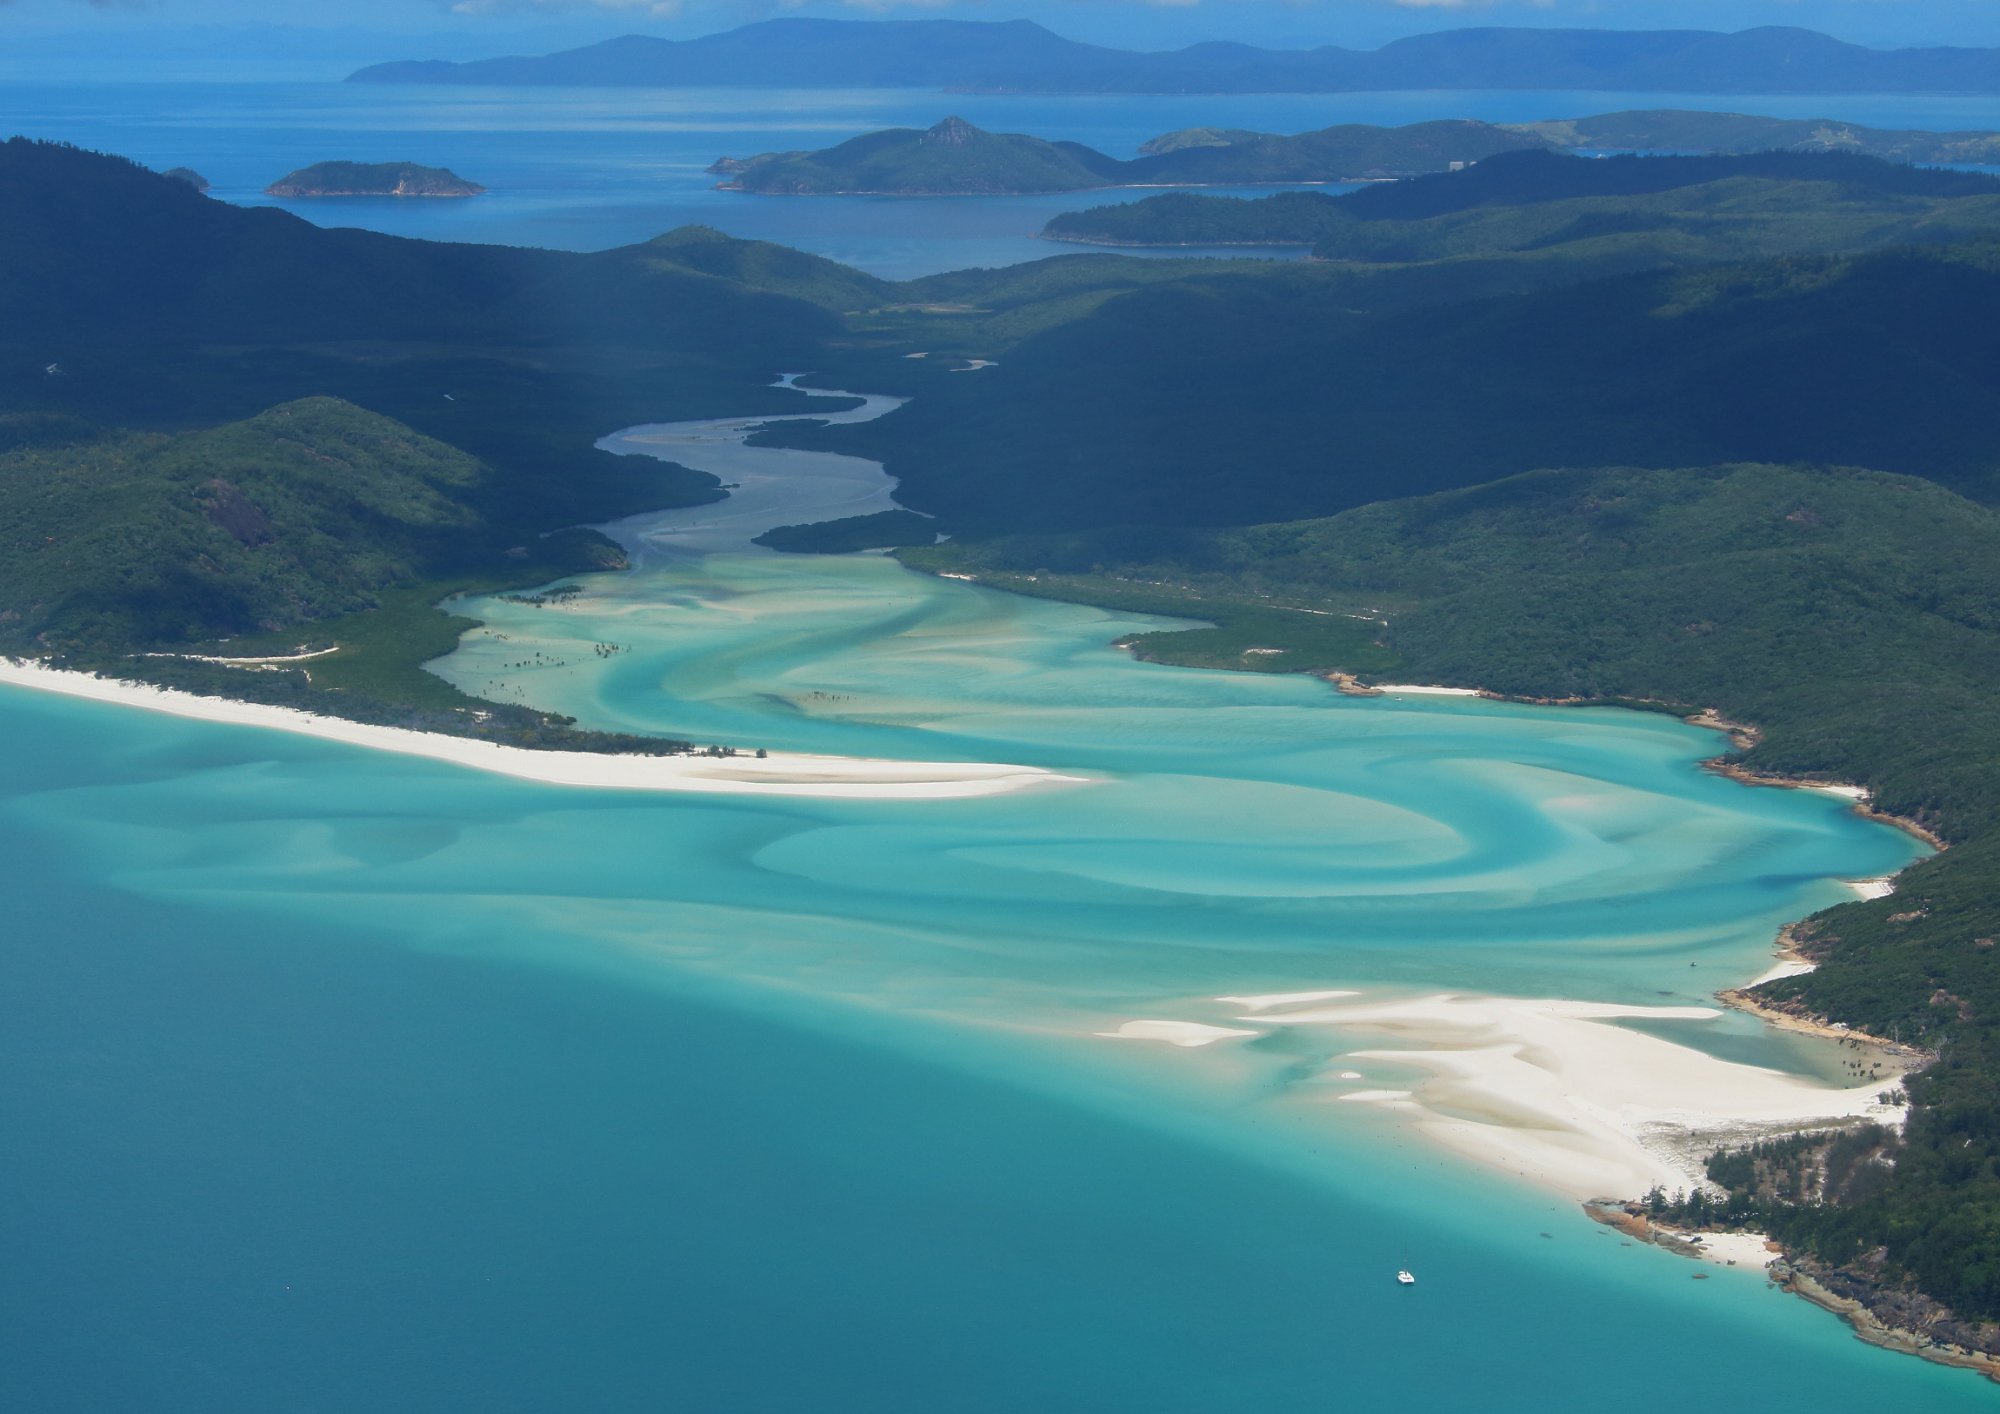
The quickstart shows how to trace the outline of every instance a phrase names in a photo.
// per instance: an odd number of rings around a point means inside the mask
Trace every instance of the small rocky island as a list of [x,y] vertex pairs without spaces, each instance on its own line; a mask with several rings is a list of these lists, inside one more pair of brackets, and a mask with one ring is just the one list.
[[210,190],[210,182],[198,172],[183,166],[176,166],[161,173],[166,178],[183,182],[191,186],[198,192],[205,193]]
[[406,162],[370,163],[327,161],[300,168],[266,187],[265,194],[283,197],[344,197],[367,196],[424,197],[465,197],[483,194],[486,189],[443,168],[428,167]]

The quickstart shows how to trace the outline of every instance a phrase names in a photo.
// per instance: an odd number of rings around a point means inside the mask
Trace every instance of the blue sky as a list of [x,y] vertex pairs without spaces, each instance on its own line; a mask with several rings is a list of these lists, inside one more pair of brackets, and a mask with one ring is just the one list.
[[[341,43],[369,48],[392,39],[429,41],[418,48],[450,57],[546,49],[634,31],[684,37],[778,14],[1032,18],[1073,37],[1137,48],[1160,48],[1206,38],[1234,38],[1283,46],[1333,42],[1367,48],[1406,33],[1471,24],[1572,25],[1582,27],[1739,29],[1762,24],[1794,24],[1873,44],[1946,43],[2000,45],[2000,0],[317,0],[0,0],[0,39],[61,34],[122,44],[209,26],[345,30]],[[383,56],[404,54],[392,43]]]

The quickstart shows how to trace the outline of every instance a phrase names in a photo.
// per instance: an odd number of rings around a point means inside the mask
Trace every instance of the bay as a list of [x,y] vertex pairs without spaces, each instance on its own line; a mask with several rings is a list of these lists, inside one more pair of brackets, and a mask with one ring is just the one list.
[[[1444,699],[1343,699],[1316,681],[1141,665],[1108,644],[1146,621],[911,575],[881,557],[790,558],[690,535],[706,508],[621,526],[640,568],[581,580],[560,602],[480,601],[486,622],[438,670],[606,725],[687,732],[748,747],[1022,761],[1084,776],[1086,784],[962,802],[646,796],[554,788],[299,737],[0,692],[0,844],[14,925],[0,959],[0,1223],[10,1256],[0,1400],[30,1409],[1172,1410],[1359,1402],[1502,1409],[1678,1408],[1806,1409],[1857,1397],[1940,1411],[1985,1405],[1983,1382],[1860,1345],[1837,1320],[1736,1271],[1624,1246],[1565,1200],[1465,1163],[1375,1112],[1325,1103],[1346,1037],[1301,1027],[1195,1052],[1099,1035],[1129,1017],[1234,1018],[1217,996],[1332,986],[1690,1002],[1761,967],[1774,927],[1913,857],[1915,844],[1821,795],[1744,788],[1696,768],[1716,738],[1662,717]],[[859,476],[845,458],[731,445],[702,425],[637,431],[680,457],[699,438],[735,477]],[[1734,1017],[1688,1041],[1788,1070],[1826,1068],[1815,1049]]]

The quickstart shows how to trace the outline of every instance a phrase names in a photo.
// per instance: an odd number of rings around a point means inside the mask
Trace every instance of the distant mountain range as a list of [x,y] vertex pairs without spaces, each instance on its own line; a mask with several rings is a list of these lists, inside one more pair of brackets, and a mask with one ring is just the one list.
[[1654,110],[1512,126],[1451,119],[1393,127],[1347,124],[1290,136],[1236,130],[1188,129],[1155,137],[1131,161],[1116,159],[1081,144],[985,131],[953,116],[927,129],[890,129],[858,137],[827,149],[719,159],[709,170],[725,177],[723,189],[781,195],[1001,195],[1128,187],[1318,183],[1397,178],[1448,171],[1509,151],[1745,153],[1779,150],[1857,155],[1933,165],[2000,163],[2000,132],[1939,133],[1881,130],[1820,119],[1785,120],[1730,114]]
[[372,65],[349,76],[357,82],[680,87],[726,86],[942,89],[987,92],[1231,93],[1493,88],[1727,93],[2000,92],[2000,50],[1944,47],[1877,50],[1796,28],[1763,27],[1732,34],[1716,32],[1470,28],[1404,38],[1370,52],[1327,46],[1306,50],[1274,50],[1216,41],[1156,54],[1122,50],[1067,40],[1030,21],[985,22],[950,20],[853,21],[791,18],[771,20],[688,41],[631,35],[551,55],[461,62],[407,61]]

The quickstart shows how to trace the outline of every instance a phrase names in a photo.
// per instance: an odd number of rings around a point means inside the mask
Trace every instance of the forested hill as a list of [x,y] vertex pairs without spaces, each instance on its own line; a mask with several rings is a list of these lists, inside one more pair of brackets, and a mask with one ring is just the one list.
[[1805,152],[1847,152],[1902,162],[1936,164],[1991,164],[2000,161],[2000,134],[1989,130],[1936,131],[1874,128],[1828,118],[1784,119],[1741,114],[1677,110],[1636,110],[1580,118],[1509,125],[1516,130],[1541,137],[1556,147],[1573,150],[1681,153],[1735,153],[1779,150]]
[[[929,129],[891,129],[864,135],[820,151],[771,153],[719,159],[712,167],[725,189],[778,194],[1015,194],[1122,186],[1233,185],[1367,181],[1445,173],[1508,153],[1570,151],[1876,157],[1899,163],[1966,164],[2000,161],[2000,132],[1920,134],[1806,120],[1783,121],[1733,115],[1668,111],[1620,113],[1560,122],[1502,125],[1469,120],[1428,121],[1397,127],[1347,124],[1291,135],[1208,129],[1183,130],[1150,140],[1135,159],[1119,160],[1080,144],[983,131],[960,118],[948,117]],[[1519,172],[1493,180],[1507,189],[1482,191],[1471,182],[1425,188],[1432,198],[1448,190],[1463,200],[1518,199]],[[1686,184],[1663,160],[1646,170],[1653,191]],[[1591,180],[1573,175],[1574,195],[1590,189]],[[1626,167],[1628,182],[1642,169]]]
[[669,258],[663,247],[639,246],[597,255],[425,242],[348,229],[322,229],[278,209],[232,207],[125,160],[17,138],[0,144],[0,259],[13,277],[0,284],[0,343],[44,352],[37,369],[79,342],[103,339],[231,342],[366,338],[481,339],[512,344],[624,339],[648,346],[699,344],[710,356],[734,350],[797,359],[839,325],[834,316],[779,289],[759,289],[706,277]]
[[[1544,149],[1600,154],[1614,152],[1656,154],[1740,154],[1776,151],[1870,156],[1901,163],[1984,164],[2000,162],[2000,132],[1979,129],[1943,132],[1875,128],[1827,119],[1780,119],[1731,113],[1679,110],[1631,110],[1571,119],[1495,125],[1488,140],[1492,151]],[[1296,167],[1313,146],[1336,142],[1385,144],[1397,134],[1444,123],[1393,130],[1351,124],[1288,137],[1245,130],[1198,128],[1163,134],[1141,145],[1142,156],[1206,153],[1180,160],[1214,165],[1189,168],[1190,180],[1273,167],[1281,157]],[[1438,171],[1391,152],[1381,166]],[[1487,152],[1460,152],[1453,157],[1478,158]],[[1286,145],[1303,150],[1291,155]]]
[[1770,27],[1739,32],[1472,28],[1408,37],[1370,52],[1328,47],[1283,51],[1215,41],[1165,53],[1142,53],[1068,41],[1029,21],[889,20],[853,21],[785,17],[684,41],[632,35],[548,56],[377,64],[350,76],[360,82],[504,85],[723,86],[816,88],[895,87],[1014,92],[1227,93],[1512,88],[1717,93],[2000,92],[2000,50],[1960,48],[1870,49],[1801,29]]
[[957,530],[1044,529],[1123,523],[1217,525],[1323,515],[1379,499],[1467,485],[1542,467],[1617,464],[1671,466],[1742,460],[1841,462],[1925,476],[1980,500],[2000,496],[2000,429],[1986,413],[2000,394],[2000,348],[1990,336],[1992,310],[2000,307],[2000,241],[1654,273],[1464,303],[1450,297],[1480,273],[1459,261],[1390,271],[1407,296],[1435,302],[1357,314],[1358,284],[1340,270],[1259,269],[1142,286],[1018,344],[976,378],[945,379],[890,416],[819,440],[884,456],[907,505],[943,516]]
[[1372,187],[1343,196],[1293,191],[1255,199],[1169,193],[1138,201],[1057,214],[1042,231],[1049,239],[1112,245],[1307,245],[1324,260],[1384,262],[1448,259],[1509,252],[1588,259],[1629,258],[1626,268],[1870,248],[1895,243],[1940,243],[2000,228],[2000,178],[1978,173],[1904,166],[1841,153],[1774,152],[1737,156],[1584,159],[1545,152],[1504,153],[1465,171]]
[[166,645],[305,623],[371,606],[382,590],[501,552],[493,531],[470,506],[487,471],[466,455],[392,421],[329,397],[283,405],[242,423],[175,436],[131,432],[57,439],[0,452],[0,633],[0,648],[73,652],[135,644]]
[[1372,180],[1443,171],[1504,152],[1549,147],[1541,136],[1471,120],[1432,121],[1397,127],[1350,124],[1290,136],[1243,134],[1228,143],[1188,143],[1128,160],[1115,159],[1085,146],[1016,134],[992,134],[953,116],[927,130],[893,129],[866,135],[818,152],[762,154],[745,159],[723,158],[711,170],[725,176],[725,189],[782,194],[997,194],[1064,191],[1117,186],[1215,185]]
[[894,129],[861,136],[820,152],[761,154],[744,159],[722,158],[709,170],[725,177],[724,189],[790,195],[851,193],[956,195],[1054,192],[1117,185],[1122,164],[1077,143],[1052,143],[1029,135],[988,133],[957,117],[947,117],[928,129]]

